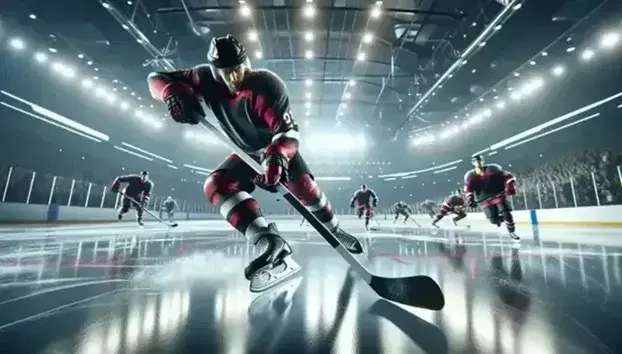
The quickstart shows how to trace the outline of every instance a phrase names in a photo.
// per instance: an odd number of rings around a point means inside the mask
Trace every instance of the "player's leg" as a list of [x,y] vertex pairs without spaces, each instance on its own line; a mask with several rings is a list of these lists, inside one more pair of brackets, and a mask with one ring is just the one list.
[[119,210],[118,215],[118,219],[121,220],[122,219],[124,214],[126,214],[129,210],[131,206],[131,202],[128,197],[123,196],[122,199],[121,203],[121,207]]
[[432,226],[438,227],[436,224],[446,215],[450,212],[449,208],[448,208],[444,205],[442,205],[439,211],[439,212],[434,218],[432,222]]
[[457,222],[462,219],[466,217],[466,212],[464,210],[460,210],[456,212],[456,215],[453,219],[454,224],[457,226]]
[[402,211],[401,214],[405,217],[404,222],[405,223],[406,223],[410,216],[410,214],[406,211]]
[[333,212],[331,203],[315,181],[308,167],[300,154],[296,154],[290,161],[289,166],[287,187],[293,195],[297,197],[306,208],[327,228],[335,235],[348,251],[355,253],[361,253],[363,250],[359,241],[339,227],[339,222]]
[[396,223],[399,217],[400,214],[397,210],[395,213],[394,223]]
[[251,243],[260,248],[260,255],[245,268],[245,277],[251,281],[251,288],[253,288],[253,280],[258,279],[261,274],[273,267],[277,271],[284,271],[288,268],[279,269],[283,264],[283,260],[293,252],[284,239],[280,236],[274,223],[269,224],[265,219],[258,203],[250,194],[255,188],[253,180],[257,174],[235,154],[230,154],[207,178],[204,185],[204,192],[207,199],[220,210],[221,215],[239,232],[245,236]]
[[371,206],[372,205],[365,205],[364,207],[365,223],[365,227],[368,228],[369,228],[369,222],[373,214],[373,210]]
[[140,204],[134,203],[132,202],[133,205],[136,211],[136,218],[137,222],[141,227],[143,224],[143,208]]
[[501,222],[501,218],[499,213],[499,209],[498,205],[490,205],[488,206],[483,208],[484,213],[487,218],[490,222],[492,224],[496,224],[494,225],[500,226]]
[[515,232],[515,223],[513,218],[511,204],[506,201],[498,204],[501,215],[508,231],[511,237],[516,240],[519,240],[520,238]]
[[356,211],[358,219],[361,219],[364,213],[364,207],[362,206],[358,207],[357,207]]

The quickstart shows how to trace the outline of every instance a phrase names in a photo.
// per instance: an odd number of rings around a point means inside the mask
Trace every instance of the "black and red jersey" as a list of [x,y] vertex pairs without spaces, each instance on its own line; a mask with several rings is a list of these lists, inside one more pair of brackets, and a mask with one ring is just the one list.
[[492,199],[505,193],[505,187],[507,183],[511,183],[516,181],[515,177],[510,172],[504,171],[498,164],[488,164],[483,166],[482,173],[477,173],[474,169],[467,172],[464,177],[465,186],[464,187],[465,196],[473,195],[476,201],[481,202]]
[[374,191],[370,189],[360,190],[356,191],[351,201],[351,205],[364,206],[369,206],[373,204],[377,204],[378,198]]
[[112,189],[118,189],[122,183],[127,183],[127,185],[123,191],[126,195],[133,198],[140,197],[147,200],[151,197],[151,193],[155,184],[150,180],[142,180],[142,177],[139,175],[123,175],[116,177],[112,185]]
[[278,152],[290,159],[298,152],[298,127],[292,116],[289,100],[285,84],[276,74],[266,70],[253,70],[247,74],[238,92],[232,94],[225,84],[217,80],[209,65],[200,65],[190,69],[168,72],[158,72],[150,74],[148,79],[151,94],[156,100],[165,101],[167,95],[175,90],[171,85],[182,85],[185,90],[189,89],[198,99],[203,100],[213,113],[225,134],[239,147],[247,153],[260,153],[267,149],[273,152]]

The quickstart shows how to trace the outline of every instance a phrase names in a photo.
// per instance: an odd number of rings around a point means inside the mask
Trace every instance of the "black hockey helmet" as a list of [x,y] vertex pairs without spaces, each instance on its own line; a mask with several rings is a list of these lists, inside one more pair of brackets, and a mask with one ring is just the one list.
[[142,171],[141,171],[140,175],[143,176],[147,176],[149,175],[148,171],[144,170]]
[[236,38],[231,35],[228,35],[224,37],[214,37],[211,41],[209,50],[207,56],[208,61],[211,66],[217,69],[219,69],[235,67],[242,64],[247,63],[248,59],[247,51],[244,47]]
[[367,186],[364,184],[362,184],[361,187],[361,189],[367,189]]
[[481,155],[479,154],[477,155],[473,155],[471,159],[472,162],[481,161],[485,160],[483,159],[485,158]]

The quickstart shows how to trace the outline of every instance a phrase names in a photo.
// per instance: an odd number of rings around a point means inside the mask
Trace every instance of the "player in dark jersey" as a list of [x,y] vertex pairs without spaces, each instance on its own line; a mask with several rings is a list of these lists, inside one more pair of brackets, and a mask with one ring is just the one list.
[[178,205],[175,199],[174,199],[170,196],[169,196],[163,202],[162,201],[161,210],[166,211],[169,222],[173,222],[174,220],[174,215],[175,211],[179,209]]
[[[261,254],[245,268],[245,277],[251,281],[251,290],[259,291],[273,286],[288,278],[300,269],[290,257],[292,250],[288,243],[280,236],[275,224],[266,221],[257,202],[250,194],[256,186],[271,192],[276,192],[275,186],[281,181],[339,240],[351,253],[362,253],[362,246],[358,240],[340,228],[330,203],[315,181],[313,175],[299,151],[298,126],[293,118],[285,85],[277,75],[269,71],[251,69],[246,50],[232,35],[212,39],[207,57],[209,63],[185,70],[151,73],[148,78],[151,95],[156,99],[166,103],[169,114],[174,121],[184,124],[197,125],[205,116],[200,100],[210,109],[224,132],[232,142],[265,167],[265,172],[259,175],[235,154],[230,154],[208,177],[204,185],[204,192],[207,199],[218,208],[228,222],[261,250]],[[266,284],[260,274],[270,272],[270,282]]]
[[404,202],[402,201],[398,201],[398,202],[394,204],[395,217],[394,222],[395,223],[396,223],[400,215],[403,215],[405,217],[404,222],[405,224],[409,218],[411,213],[413,212],[411,208]]
[[350,208],[357,208],[357,215],[359,219],[365,214],[365,225],[366,229],[369,229],[369,221],[373,215],[373,207],[377,207],[378,200],[377,196],[373,190],[367,188],[366,184],[362,184],[361,189],[355,192],[353,197],[350,202]]
[[429,217],[430,216],[433,220],[436,214],[434,210],[436,207],[436,203],[433,201],[429,200],[425,200],[421,205],[421,207],[424,211],[428,213]]
[[498,164],[485,164],[484,159],[480,154],[472,158],[474,169],[467,172],[464,178],[464,189],[466,201],[469,207],[475,207],[476,203],[481,203],[482,208],[486,216],[491,223],[500,226],[503,221],[512,239],[519,240],[519,236],[515,232],[515,225],[510,204],[506,197],[516,194],[516,179],[510,172],[504,171]]
[[466,211],[466,202],[460,190],[457,190],[455,194],[452,195],[441,205],[440,210],[433,220],[432,225],[438,227],[437,224],[443,217],[450,213],[452,213],[456,215],[452,220],[455,226],[458,226],[457,221],[461,220],[467,216]]
[[[121,220],[124,214],[128,212],[133,203],[136,210],[137,221],[140,226],[143,226],[143,211],[146,207],[151,196],[154,184],[149,178],[147,171],[142,171],[140,175],[126,175],[118,176],[114,181],[111,187],[111,192],[115,194],[119,192],[122,183],[127,183],[127,186],[123,190],[124,196],[123,196],[120,209],[118,215],[118,219]],[[136,203],[131,200],[132,198]]]

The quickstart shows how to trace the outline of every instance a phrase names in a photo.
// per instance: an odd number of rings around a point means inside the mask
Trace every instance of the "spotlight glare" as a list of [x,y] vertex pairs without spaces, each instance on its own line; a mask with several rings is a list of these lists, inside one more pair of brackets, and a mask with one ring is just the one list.
[[589,49],[587,49],[582,52],[581,57],[582,60],[588,60],[592,59],[595,54],[593,50]]
[[14,38],[10,40],[9,44],[12,49],[19,50],[23,50],[25,47],[25,43],[22,39],[18,38]]
[[258,34],[256,30],[251,30],[248,35],[248,37],[249,41],[254,42],[256,42],[258,39]]
[[127,111],[125,110],[129,109],[129,105],[130,106],[128,102],[122,102],[120,105],[120,109],[123,111]]
[[306,50],[305,53],[305,58],[308,59],[312,59],[313,57],[313,51],[309,50]]
[[313,83],[312,79],[307,79],[305,80],[305,84],[307,87],[311,87],[313,84]]
[[93,87],[94,85],[93,81],[89,79],[83,79],[81,83],[82,87],[89,89]]
[[357,54],[357,60],[360,61],[365,61],[366,59],[366,54],[363,52],[361,52]]
[[344,99],[349,100],[351,98],[351,94],[349,92],[345,92],[347,93],[344,93]]
[[376,5],[371,9],[371,13],[370,14],[373,19],[376,19],[380,17],[382,13],[381,8],[377,5]]
[[29,16],[29,18],[34,20],[35,19],[38,17],[36,15],[31,13]]
[[106,93],[106,89],[102,87],[97,87],[95,90],[95,94],[97,98],[105,97],[107,92]]
[[314,37],[314,36],[313,32],[309,30],[305,33],[304,38],[307,42],[309,42],[313,41]]
[[348,85],[350,86],[354,86],[356,85],[356,81],[352,79],[350,81],[349,79]]
[[564,72],[564,67],[562,66],[557,66],[552,69],[554,76],[561,76]]
[[45,53],[39,52],[37,52],[34,57],[37,62],[42,63],[46,62],[47,60],[47,55],[46,57]]
[[306,18],[312,18],[315,16],[316,12],[316,10],[313,4],[308,4],[304,6],[303,13]]
[[505,102],[501,101],[497,103],[496,106],[499,109],[504,109],[505,107]]
[[615,46],[620,40],[620,37],[618,33],[614,32],[610,32],[603,35],[603,36],[601,40],[601,46],[604,48],[611,48]]
[[310,109],[311,107],[311,102],[305,102],[305,108]]
[[240,8],[240,12],[243,17],[250,17],[251,13],[252,12],[250,7],[246,4],[242,4],[242,5]]
[[369,32],[368,32],[364,34],[363,38],[363,42],[368,44],[372,42],[373,40],[373,35]]
[[257,50],[255,53],[255,58],[257,59],[261,59],[263,58],[263,54],[261,50]]

